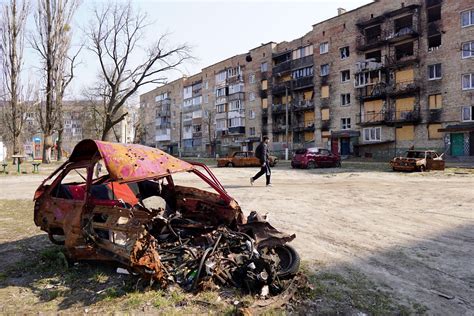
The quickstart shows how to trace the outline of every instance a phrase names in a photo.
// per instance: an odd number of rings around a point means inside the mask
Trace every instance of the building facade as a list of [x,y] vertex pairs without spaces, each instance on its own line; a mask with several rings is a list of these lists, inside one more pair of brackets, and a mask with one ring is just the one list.
[[[252,150],[263,135],[268,135],[272,141],[273,150],[277,153],[302,147],[318,146],[327,148],[342,155],[382,158],[394,156],[411,147],[436,149],[450,156],[474,156],[474,4],[469,0],[411,0],[399,1],[379,0],[351,11],[339,9],[337,16],[312,26],[312,30],[303,36],[290,42],[268,43],[205,68],[199,74],[178,80],[149,92],[141,96],[141,109],[154,98],[153,110],[160,107],[155,98],[161,93],[173,92],[170,121],[171,130],[166,140],[157,141],[157,130],[147,129],[155,136],[155,142],[144,142],[162,148],[169,142],[177,145],[183,153],[211,155],[215,153],[224,154],[237,150]],[[174,126],[180,133],[171,133]]]

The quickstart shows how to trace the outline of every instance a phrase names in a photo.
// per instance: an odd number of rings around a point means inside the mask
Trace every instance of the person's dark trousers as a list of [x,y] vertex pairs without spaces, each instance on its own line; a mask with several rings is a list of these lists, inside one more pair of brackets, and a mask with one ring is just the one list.
[[271,172],[270,166],[269,166],[268,162],[263,166],[262,166],[260,171],[252,178],[254,182],[257,179],[264,174],[266,174],[266,183],[267,185],[270,184]]

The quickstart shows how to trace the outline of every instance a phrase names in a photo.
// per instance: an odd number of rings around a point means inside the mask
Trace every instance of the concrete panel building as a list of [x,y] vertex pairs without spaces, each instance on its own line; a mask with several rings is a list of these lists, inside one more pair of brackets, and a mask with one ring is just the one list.
[[[302,147],[318,146],[327,148],[344,156],[351,155],[384,159],[401,153],[410,147],[435,149],[453,157],[474,156],[474,3],[470,0],[449,1],[445,0],[409,0],[401,1],[380,0],[347,12],[341,8],[333,18],[315,24],[308,33],[295,40],[279,43],[268,43],[205,68],[182,84],[184,89],[176,99],[184,100],[180,112],[186,118],[178,121],[185,129],[182,134],[183,149],[189,148],[191,153],[222,154],[237,150],[252,150],[262,135],[268,135],[272,141],[273,150],[277,153]],[[170,142],[179,142],[181,136],[170,134]],[[157,89],[171,89],[182,79]],[[200,111],[194,101],[201,102]],[[172,126],[177,120],[171,116]],[[144,101],[148,94],[141,96]]]

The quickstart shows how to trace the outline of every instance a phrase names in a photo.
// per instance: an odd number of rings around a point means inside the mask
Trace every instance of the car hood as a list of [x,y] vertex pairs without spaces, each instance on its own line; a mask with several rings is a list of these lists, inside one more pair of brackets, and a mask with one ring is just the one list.
[[136,144],[124,144],[87,139],[78,143],[75,147],[68,161],[75,162],[102,158],[111,179],[120,182],[127,182],[164,177],[169,174],[193,170],[194,166],[186,162],[172,156],[158,149]]

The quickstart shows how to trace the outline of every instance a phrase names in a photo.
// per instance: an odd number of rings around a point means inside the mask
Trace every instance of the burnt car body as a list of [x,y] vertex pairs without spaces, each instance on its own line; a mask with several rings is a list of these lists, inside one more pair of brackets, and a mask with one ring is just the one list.
[[297,149],[292,159],[291,164],[292,168],[307,168],[309,169],[319,167],[341,167],[341,161],[340,156],[332,153],[326,149],[314,147],[315,148],[305,148]]
[[395,157],[390,161],[390,165],[394,171],[417,171],[440,170],[445,170],[445,162],[442,157],[444,155],[440,155],[436,152],[431,150],[408,150],[405,157]]
[[[46,232],[53,243],[64,245],[68,258],[72,260],[97,260],[114,261],[147,279],[158,281],[163,286],[175,282],[187,290],[198,289],[201,280],[211,279],[221,284],[235,284],[235,280],[245,280],[245,284],[238,284],[243,288],[252,284],[258,289],[275,281],[278,275],[294,275],[300,260],[293,248],[284,244],[296,237],[279,232],[254,212],[245,219],[238,203],[226,192],[222,185],[205,165],[185,162],[156,149],[140,145],[112,143],[90,140],[84,140],[77,144],[68,160],[43,181],[35,193],[34,223]],[[172,175],[179,172],[187,172],[196,175],[216,192],[210,192],[195,188],[175,184]],[[144,204],[148,198],[158,198],[164,202],[164,207],[152,208]],[[266,273],[267,279],[261,280],[249,272]],[[105,165],[107,174],[101,175],[97,171],[101,164]],[[250,264],[255,271],[247,271]]]
[[[217,158],[217,166],[220,167],[260,167],[261,165],[260,160],[256,157],[254,152],[250,151],[240,151],[235,153],[230,157]],[[269,163],[271,167],[275,166],[278,162],[278,158],[274,156],[269,156]]]

